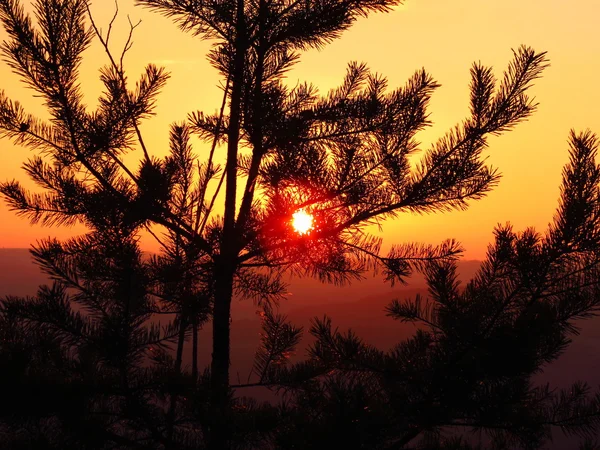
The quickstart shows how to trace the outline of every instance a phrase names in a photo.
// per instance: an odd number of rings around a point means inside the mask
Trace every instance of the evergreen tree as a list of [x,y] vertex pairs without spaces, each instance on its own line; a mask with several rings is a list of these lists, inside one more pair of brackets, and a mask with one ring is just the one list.
[[[447,266],[461,251],[453,240],[436,247],[407,244],[396,245],[387,256],[380,253],[380,238],[366,234],[365,226],[405,211],[426,212],[466,207],[469,200],[481,198],[498,180],[498,173],[482,160],[488,134],[501,134],[529,116],[536,106],[526,92],[546,65],[545,55],[521,46],[499,83],[489,68],[476,63],[471,70],[471,114],[424,153],[414,168],[408,158],[419,151],[414,135],[428,125],[426,106],[437,84],[424,70],[417,71],[404,88],[388,91],[386,79],[370,72],[364,64],[351,63],[341,87],[321,96],[310,83],[290,88],[281,81],[303,50],[323,46],[349,27],[357,17],[391,9],[399,0],[237,1],[141,0],[137,2],[175,18],[183,29],[216,42],[208,58],[226,80],[221,114],[190,113],[185,123],[172,125],[169,156],[162,158],[151,157],[139,130],[139,122],[151,115],[156,96],[169,77],[162,69],[149,65],[133,90],[129,87],[122,58],[114,57],[108,49],[109,34],[103,36],[95,25],[86,26],[87,3],[83,0],[35,1],[36,25],[17,0],[0,0],[0,18],[10,38],[2,48],[11,67],[43,98],[53,120],[47,123],[35,118],[4,94],[0,98],[0,133],[39,152],[24,167],[44,193],[28,193],[17,181],[2,183],[0,190],[12,208],[36,222],[66,225],[82,221],[91,234],[66,243],[43,242],[33,254],[59,284],[47,290],[59,305],[60,322],[52,322],[46,312],[33,317],[21,299],[3,301],[3,314],[21,318],[28,333],[57,333],[66,326],[72,340],[78,325],[91,335],[109,333],[111,324],[96,322],[105,301],[118,310],[120,340],[137,342],[112,363],[123,379],[137,378],[150,343],[175,343],[175,359],[163,351],[155,359],[154,376],[167,370],[175,380],[158,397],[144,400],[145,408],[158,408],[140,429],[121,421],[118,430],[127,430],[131,442],[146,439],[168,447],[208,441],[211,449],[229,448],[237,439],[251,444],[260,426],[244,412],[258,409],[249,400],[233,400],[229,384],[230,310],[233,293],[253,298],[264,306],[267,323],[284,324],[270,309],[286,289],[281,277],[285,271],[314,276],[328,282],[346,282],[369,270],[380,270],[388,281],[402,281],[413,270]],[[84,106],[78,81],[79,60],[95,34],[106,48],[109,64],[100,72],[105,88],[95,112]],[[119,270],[110,271],[98,286],[97,273],[84,272],[108,252],[123,271],[128,263],[137,282],[126,294],[111,286],[126,282]],[[207,318],[213,323],[213,350],[211,368],[201,376],[197,361],[197,330]],[[141,258],[136,240],[143,230],[161,226],[166,234],[161,254],[148,261]],[[192,333],[193,368],[188,391],[176,385],[181,384],[183,341]],[[190,147],[190,132],[212,144],[208,159],[201,165]],[[312,215],[315,227],[304,235],[294,231],[290,220],[301,210]],[[173,314],[173,321],[160,332],[145,323],[150,314]],[[138,170],[124,165],[122,156],[138,147],[142,153]],[[75,325],[70,304],[79,302],[88,309]],[[224,171],[213,161],[220,144],[227,148]],[[214,215],[215,202],[224,197],[223,217]],[[283,327],[293,343],[299,331]],[[44,290],[32,304],[46,304]],[[260,409],[266,418],[275,413],[267,407]],[[186,430],[187,419],[201,424]],[[109,354],[109,341],[97,344]]]
[[167,351],[169,343],[176,340],[182,328],[176,319],[163,325],[149,320],[163,309],[148,292],[148,287],[159,284],[149,279],[148,263],[143,260],[135,238],[119,223],[104,223],[105,227],[64,243],[48,240],[31,250],[35,260],[55,281],[52,286],[42,286],[35,297],[20,298],[8,297],[2,300],[2,363],[8,370],[2,372],[2,388],[3,392],[2,417],[6,429],[5,448],[53,448],[57,449],[106,448],[108,442],[119,448],[145,447],[148,442],[159,443],[164,439],[162,430],[168,421],[161,407],[162,396],[176,392],[172,385],[181,382],[173,360]]
[[[424,267],[429,295],[390,303],[386,314],[400,321],[417,323],[415,335],[385,352],[366,344],[351,329],[345,334],[333,328],[331,318],[315,319],[310,332],[316,339],[309,349],[310,359],[291,366],[272,362],[298,344],[299,333],[274,333],[272,329],[291,330],[292,326],[283,320],[269,317],[265,329],[267,335],[257,361],[262,371],[259,384],[291,393],[290,401],[281,411],[282,421],[276,433],[277,447],[290,449],[347,448],[365,449],[422,448],[426,449],[517,448],[530,449],[545,448],[555,429],[583,438],[582,448],[598,448],[597,436],[600,430],[600,392],[591,393],[588,384],[578,383],[564,390],[534,384],[533,377],[558,358],[578,332],[577,320],[592,317],[600,311],[600,166],[596,164],[598,140],[590,131],[577,135],[572,132],[570,139],[570,163],[564,168],[560,204],[553,222],[543,235],[530,228],[518,234],[508,225],[497,228],[494,242],[475,277],[463,287],[457,282],[457,261],[430,261]],[[468,436],[480,430],[487,434],[488,444],[480,448]]]
[[[229,319],[232,291],[246,267],[262,266],[270,269],[262,291],[279,293],[281,269],[299,270],[332,282],[344,282],[365,270],[381,268],[388,280],[394,281],[410,274],[411,269],[423,261],[452,257],[460,251],[453,241],[435,249],[408,245],[395,246],[387,256],[379,255],[380,239],[364,233],[363,226],[405,210],[430,211],[465,206],[467,200],[481,197],[498,179],[496,171],[486,166],[480,156],[489,133],[501,133],[529,115],[535,106],[525,92],[544,67],[545,57],[528,48],[520,48],[498,87],[490,69],[476,64],[472,70],[471,116],[444,137],[426,153],[414,171],[407,159],[416,149],[415,134],[427,124],[426,105],[437,84],[425,71],[418,71],[403,88],[388,93],[386,79],[370,72],[364,64],[350,64],[343,85],[322,98],[309,83],[290,89],[282,82],[282,75],[298,59],[300,50],[323,45],[352,24],[358,16],[391,9],[397,0],[340,1],[336,0],[259,2],[229,1],[141,0],[137,2],[176,19],[183,30],[217,41],[208,58],[225,80],[229,114],[211,117],[199,112],[188,116],[193,128],[212,143],[222,138],[227,144],[224,211],[223,221],[216,224],[220,238],[215,274],[211,382],[217,422],[226,423],[219,412],[226,396],[229,379]],[[303,208],[310,210],[319,228],[305,239],[290,233],[290,215]],[[238,176],[246,176],[240,207],[236,210]],[[217,430],[218,437],[226,434],[226,430]]]

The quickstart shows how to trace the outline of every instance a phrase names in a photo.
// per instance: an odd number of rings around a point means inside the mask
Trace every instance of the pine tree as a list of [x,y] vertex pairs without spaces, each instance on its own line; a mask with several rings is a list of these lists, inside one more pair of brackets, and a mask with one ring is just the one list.
[[[236,1],[142,0],[137,2],[176,19],[183,29],[216,42],[208,57],[225,79],[223,108],[220,114],[189,113],[185,123],[172,125],[169,155],[161,159],[151,156],[139,130],[139,122],[151,115],[157,94],[169,77],[164,70],[150,64],[132,90],[129,86],[121,58],[114,57],[108,49],[109,35],[86,25],[87,3],[83,0],[35,1],[36,25],[16,0],[0,0],[0,18],[10,38],[2,48],[11,67],[43,98],[53,120],[46,122],[36,119],[3,93],[0,99],[0,134],[39,152],[24,165],[28,174],[43,190],[43,194],[29,193],[16,181],[2,183],[0,190],[12,208],[36,222],[52,225],[87,224],[91,234],[64,244],[45,242],[35,251],[43,268],[69,289],[82,289],[52,265],[72,260],[72,247],[85,246],[92,259],[96,249],[92,244],[115,232],[138,256],[135,264],[143,280],[143,309],[128,309],[123,319],[138,323],[135,314],[172,313],[176,319],[158,339],[170,340],[177,328],[173,372],[181,376],[183,343],[190,332],[196,350],[198,329],[209,316],[213,326],[213,354],[210,370],[201,378],[195,355],[192,382],[203,393],[200,380],[209,380],[206,438],[214,449],[228,448],[230,403],[229,372],[231,298],[235,294],[253,298],[266,307],[266,315],[285,290],[282,273],[292,272],[342,284],[366,271],[380,271],[389,282],[401,281],[414,270],[456,258],[461,248],[453,240],[436,247],[399,243],[386,256],[380,253],[381,238],[366,234],[365,226],[405,211],[426,212],[466,207],[470,200],[479,199],[498,182],[499,174],[482,160],[487,135],[505,132],[532,113],[536,105],[526,92],[546,65],[545,55],[522,46],[498,83],[491,69],[476,63],[471,70],[470,115],[423,153],[415,168],[408,161],[419,149],[414,135],[429,124],[426,108],[437,83],[423,69],[416,72],[403,88],[388,91],[386,78],[370,72],[364,64],[351,63],[341,87],[321,96],[310,83],[288,88],[282,78],[298,59],[301,51],[323,46],[346,30],[357,18],[375,11],[389,11],[400,0]],[[81,56],[95,35],[107,50],[108,64],[100,74],[105,87],[98,109],[92,112],[83,103],[77,74]],[[169,391],[163,427],[153,435],[171,446],[176,438],[182,402],[178,393]],[[136,242],[140,232],[159,227],[167,233],[162,254],[149,261],[140,261]],[[191,132],[212,144],[208,159],[201,165],[189,145]],[[295,233],[290,224],[293,215],[302,210],[312,215],[315,226],[306,234]],[[124,165],[122,155],[137,148],[142,152],[138,170]],[[223,171],[213,159],[222,144],[226,149],[226,163]],[[213,213],[224,184],[224,210],[222,218]],[[133,355],[126,354],[121,364],[134,365]],[[66,308],[78,296],[61,302]],[[108,296],[118,303],[132,300]],[[16,309],[23,318],[27,308]]]
[[130,448],[161,440],[161,428],[166,421],[159,406],[161,395],[171,394],[173,383],[179,382],[173,362],[167,351],[182,329],[176,320],[163,325],[150,321],[151,315],[162,312],[154,297],[148,295],[148,287],[158,284],[147,278],[150,273],[133,236],[120,224],[106,224],[106,228],[63,243],[47,240],[31,250],[35,260],[56,281],[50,286],[42,286],[35,297],[22,298],[8,297],[2,300],[3,343],[2,360],[10,370],[3,373],[3,394],[2,418],[16,428],[6,436],[17,438],[13,448],[18,448],[17,442],[24,448],[106,448],[106,442]]
[[[276,433],[277,448],[296,449],[340,448],[371,449],[417,448],[432,449],[518,448],[529,449],[545,448],[555,428],[583,439],[582,448],[597,448],[600,425],[600,393],[581,381],[563,390],[534,384],[533,377],[561,355],[578,331],[578,321],[597,315],[600,310],[600,168],[596,163],[598,140],[591,132],[570,135],[570,162],[564,167],[560,203],[553,222],[543,235],[530,228],[518,234],[508,225],[496,228],[495,240],[475,277],[462,288],[457,280],[457,261],[430,261],[424,267],[429,295],[393,302],[387,307],[387,314],[396,320],[418,324],[415,335],[385,352],[363,342],[355,333],[333,329],[331,318],[315,319],[309,332],[317,339],[309,350],[309,360],[290,366],[277,358],[297,346],[301,333],[281,331],[295,329],[282,318],[267,317],[264,340],[257,362],[262,374],[258,384],[292,393],[290,402],[281,409],[281,424]],[[482,430],[487,436],[489,443],[480,448],[470,436]]]

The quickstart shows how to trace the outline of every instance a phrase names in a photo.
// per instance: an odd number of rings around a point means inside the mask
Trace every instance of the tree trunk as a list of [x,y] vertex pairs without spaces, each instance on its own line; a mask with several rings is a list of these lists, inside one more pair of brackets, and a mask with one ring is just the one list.
[[193,332],[192,339],[192,377],[194,386],[196,386],[198,381],[198,327],[199,329],[197,316],[194,320],[192,332]]
[[[183,354],[183,350],[185,338],[185,334],[187,322],[182,314],[180,324],[176,354],[174,379],[171,382],[181,383],[181,369]],[[177,398],[177,394],[171,393],[169,409],[167,415],[167,427],[168,448],[173,448],[174,420]]]
[[216,280],[215,295],[215,302],[213,312],[213,347],[211,371],[211,396],[213,424],[211,428],[210,445],[210,450],[224,450],[229,448],[228,436],[229,432],[227,414],[228,410],[229,384],[230,344],[230,315],[233,286],[233,271],[225,266],[223,272],[219,274]]
[[210,429],[209,446],[211,450],[229,450],[229,422],[228,417],[230,345],[230,315],[234,276],[237,267],[238,247],[238,235],[236,231],[237,163],[241,118],[242,89],[244,81],[245,59],[247,45],[244,6],[244,0],[237,0],[235,53],[233,66],[227,148],[225,205],[223,221],[223,229],[218,260],[215,264],[215,284],[213,310],[213,347],[210,382],[211,386],[211,407],[212,423]]

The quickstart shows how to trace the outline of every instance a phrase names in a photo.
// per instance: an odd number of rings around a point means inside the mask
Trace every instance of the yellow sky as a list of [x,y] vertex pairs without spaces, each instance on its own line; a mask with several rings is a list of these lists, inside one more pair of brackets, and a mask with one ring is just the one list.
[[[468,111],[469,68],[475,60],[494,67],[499,77],[512,55],[510,50],[524,44],[548,53],[551,64],[532,91],[541,105],[533,117],[508,134],[490,139],[489,160],[503,175],[499,186],[484,199],[473,203],[468,211],[420,216],[407,213],[384,225],[385,245],[410,241],[433,243],[452,237],[463,243],[468,260],[483,257],[495,224],[510,221],[519,230],[531,225],[543,231],[552,217],[558,196],[561,170],[568,157],[566,142],[569,129],[600,131],[600,86],[597,81],[600,70],[600,33],[597,29],[600,3],[590,0],[502,0],[407,0],[405,5],[388,14],[377,14],[359,21],[339,39],[321,51],[310,51],[288,76],[289,82],[310,81],[324,92],[340,83],[349,60],[365,61],[374,70],[387,76],[391,87],[400,86],[417,69],[425,67],[442,86],[433,96],[430,109],[433,126],[420,135],[423,148],[465,117]],[[165,155],[167,146],[169,123],[184,119],[189,112],[199,110],[214,112],[220,104],[219,77],[204,59],[210,44],[182,33],[168,19],[133,5],[133,0],[120,0],[121,15],[113,34],[114,51],[118,52],[127,31],[126,14],[134,21],[143,20],[134,35],[134,45],[125,60],[130,79],[135,80],[145,64],[151,62],[166,66],[173,76],[159,98],[157,114],[141,128],[153,155]],[[30,226],[26,219],[16,217],[3,203],[0,207],[0,247],[27,247],[38,239],[49,236],[66,237],[82,230]],[[80,78],[88,105],[93,106],[99,93],[98,68],[107,61],[95,42],[85,55]],[[32,112],[44,117],[43,108],[5,64],[0,64],[0,87]],[[8,140],[0,140],[0,179],[26,179],[20,167],[29,153],[28,149],[14,147]],[[113,12],[113,2],[93,1],[92,8],[97,22],[105,28]],[[197,143],[196,151],[202,154],[207,149]]]

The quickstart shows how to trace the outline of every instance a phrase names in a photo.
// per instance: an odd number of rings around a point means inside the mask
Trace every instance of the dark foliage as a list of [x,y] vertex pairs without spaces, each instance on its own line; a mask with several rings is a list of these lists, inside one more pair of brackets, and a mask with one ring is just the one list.
[[293,392],[292,406],[286,406],[292,418],[277,440],[282,448],[321,448],[322,442],[331,447],[340,439],[348,439],[345,448],[471,448],[468,440],[455,440],[466,429],[486,432],[494,448],[541,448],[550,438],[553,427],[589,440],[597,436],[600,423],[600,394],[591,394],[589,386],[579,383],[561,391],[533,384],[532,378],[560,355],[578,332],[574,320],[594,316],[600,309],[600,253],[598,201],[600,167],[596,165],[597,139],[591,133],[573,134],[570,141],[571,162],[564,168],[561,201],[553,223],[544,235],[531,230],[516,234],[509,225],[497,228],[495,241],[475,278],[462,287],[458,284],[455,261],[431,261],[424,268],[430,295],[391,303],[387,309],[388,315],[402,322],[414,322],[419,326],[414,336],[386,353],[366,344],[350,331],[345,334],[333,329],[331,319],[315,320],[310,332],[317,339],[311,348],[308,362],[271,372],[266,382],[274,387]]
[[[321,47],[338,36],[360,16],[392,9],[400,0],[221,1],[141,0],[137,2],[174,18],[184,30],[215,42],[208,58],[226,79],[220,114],[190,113],[185,122],[172,124],[167,157],[151,156],[138,125],[152,115],[157,95],[169,78],[165,70],[149,64],[133,88],[124,72],[123,56],[130,47],[134,24],[120,58],[108,51],[112,20],[104,36],[93,21],[86,0],[38,0],[31,18],[17,0],[0,0],[0,19],[9,37],[2,47],[7,64],[43,99],[52,119],[40,121],[4,93],[0,93],[0,135],[37,152],[23,167],[40,191],[28,192],[17,180],[0,183],[0,191],[12,210],[44,225],[86,224],[88,233],[62,243],[49,238],[31,249],[36,262],[55,281],[32,298],[5,298],[0,301],[2,388],[4,401],[0,410],[0,438],[10,448],[322,448],[400,448],[422,437],[424,447],[469,448],[465,441],[442,438],[438,432],[446,427],[483,428],[491,434],[498,448],[515,441],[530,448],[542,443],[552,425],[585,435],[595,431],[598,402],[580,385],[561,395],[530,385],[530,376],[557,357],[575,331],[572,320],[596,312],[598,234],[596,144],[594,135],[572,136],[572,161],[565,170],[562,201],[553,227],[544,235],[501,228],[478,277],[461,291],[453,271],[461,246],[452,240],[435,247],[406,242],[381,255],[381,239],[366,234],[366,226],[405,211],[424,213],[464,207],[485,195],[499,180],[498,172],[483,161],[488,136],[505,132],[530,115],[537,106],[527,92],[546,65],[545,55],[521,46],[498,82],[489,68],[476,63],[471,70],[470,115],[427,150],[420,150],[415,135],[428,125],[427,105],[437,83],[423,70],[417,71],[401,89],[389,90],[386,79],[352,62],[340,87],[323,95],[307,82],[290,89],[281,80],[305,49]],[[344,283],[369,271],[380,272],[388,282],[401,282],[415,270],[426,272],[431,292],[429,298],[391,304],[388,313],[397,319],[423,322],[416,336],[388,354],[364,345],[355,334],[333,331],[329,319],[315,322],[311,332],[317,339],[308,360],[289,367],[288,356],[298,345],[301,333],[276,312],[277,303],[285,292],[284,272],[317,277],[325,282]],[[230,309],[233,295],[253,299],[263,310],[263,337],[251,383],[287,391],[285,404],[273,406],[235,395],[229,383]],[[105,48],[108,62],[99,75],[105,88],[94,112],[83,102],[77,74],[82,55],[95,36]],[[198,367],[198,330],[209,320],[213,327],[213,352],[210,367]],[[291,227],[292,214],[302,209],[314,216],[315,228],[301,236]],[[147,258],[140,252],[138,238],[147,231],[161,243],[161,253]],[[192,133],[212,145],[207,159],[200,163],[191,146]],[[134,151],[142,152],[137,168],[125,165],[123,156]],[[192,368],[182,367],[186,339],[191,341]],[[213,161],[223,146],[227,154],[224,168]],[[213,213],[221,200],[224,216]]]

